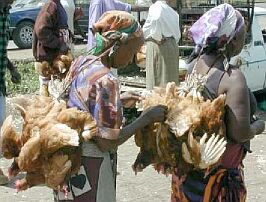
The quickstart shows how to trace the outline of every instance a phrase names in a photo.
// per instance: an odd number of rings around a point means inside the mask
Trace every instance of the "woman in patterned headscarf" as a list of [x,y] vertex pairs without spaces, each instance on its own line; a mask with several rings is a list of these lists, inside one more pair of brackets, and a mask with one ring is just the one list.
[[[98,129],[97,136],[91,141],[83,143],[82,147],[83,151],[81,166],[78,174],[71,177],[68,184],[69,190],[67,201],[92,202],[116,202],[115,192],[116,172],[116,154],[117,146],[123,143],[135,134],[136,130],[156,121],[160,121],[164,120],[166,112],[166,108],[162,106],[152,108],[145,112],[135,122],[122,128],[122,106],[129,107],[135,103],[140,98],[135,94],[128,93],[120,95],[119,85],[118,80],[110,70],[111,67],[121,67],[126,65],[131,62],[135,54],[143,43],[143,36],[139,25],[133,17],[133,16],[125,12],[115,11],[111,11],[104,14],[94,26],[94,31],[96,38],[96,47],[91,52],[99,57],[90,57],[80,56],[72,65],[67,76],[72,82],[69,92],[68,106],[77,108],[92,114],[97,123]],[[55,195],[55,201],[66,201],[64,194],[58,191]]]
[[249,93],[245,78],[242,72],[236,67],[229,64],[230,58],[240,53],[243,47],[245,39],[245,25],[244,20],[240,13],[228,4],[222,4],[205,13],[191,28],[189,31],[196,45],[195,51],[192,55],[190,64],[189,73],[196,73],[208,76],[203,93],[204,99],[213,99],[217,97],[221,94],[226,94],[226,100],[225,115],[224,119],[226,127],[226,135],[228,142],[226,150],[217,166],[209,171],[198,170],[194,170],[186,176],[179,176],[177,170],[172,179],[172,201],[191,201],[195,202],[202,201],[211,201],[228,202],[245,201],[246,197],[246,190],[243,175],[243,166],[242,162],[249,148],[245,147],[245,143],[252,139],[256,134],[260,134],[264,129],[264,122],[260,120],[250,123],[250,102]]

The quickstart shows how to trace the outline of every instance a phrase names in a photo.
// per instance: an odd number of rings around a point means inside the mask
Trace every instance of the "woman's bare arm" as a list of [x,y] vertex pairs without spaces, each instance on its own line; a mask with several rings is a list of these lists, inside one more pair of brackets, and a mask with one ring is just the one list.
[[225,86],[225,82],[227,87],[226,93],[227,97],[226,98],[226,113],[225,117],[226,129],[228,138],[238,143],[242,143],[251,139],[257,134],[261,133],[264,129],[264,122],[258,121],[253,122],[255,123],[250,124],[250,97],[249,92],[244,75],[237,69],[233,69],[230,75],[225,75],[221,82],[221,86]]
[[96,137],[95,140],[98,146],[103,152],[112,150],[113,149],[117,148],[117,147],[125,142],[136,133],[137,130],[143,128],[149,124],[153,123],[154,122],[161,122],[165,120],[166,115],[167,111],[167,107],[165,106],[160,105],[158,106],[152,107],[144,111],[141,116],[136,119],[135,121],[121,129],[117,139],[113,140]]

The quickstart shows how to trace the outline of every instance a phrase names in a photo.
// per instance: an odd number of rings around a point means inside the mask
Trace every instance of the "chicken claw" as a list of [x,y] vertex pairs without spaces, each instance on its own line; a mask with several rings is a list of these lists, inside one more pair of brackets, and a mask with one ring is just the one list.
[[63,184],[63,185],[59,187],[59,191],[62,191],[64,194],[65,199],[67,200],[68,198],[69,188],[67,184]]
[[15,183],[16,191],[17,193],[22,191],[28,189],[29,187],[24,181],[20,180],[16,180]]
[[191,132],[188,135],[188,147],[185,142],[182,145],[182,155],[184,159],[187,163],[192,164],[196,167],[197,167],[201,169],[205,169],[218,162],[218,161],[224,152],[225,151],[227,142],[224,138],[218,138],[221,136],[212,134],[212,135],[206,142],[207,136],[206,132],[199,141],[201,142],[197,142],[193,137]]
[[135,173],[136,176],[138,172],[142,172],[145,167],[141,162],[140,164],[134,165],[132,165],[132,168]]

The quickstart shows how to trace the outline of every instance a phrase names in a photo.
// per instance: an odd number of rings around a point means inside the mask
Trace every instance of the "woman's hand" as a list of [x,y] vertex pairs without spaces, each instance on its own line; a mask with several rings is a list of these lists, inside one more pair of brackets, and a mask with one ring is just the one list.
[[263,120],[259,119],[257,120],[255,120],[251,125],[256,128],[256,132],[255,135],[259,135],[259,134],[263,133],[263,132],[265,129],[265,122]]
[[122,128],[120,131],[118,138],[114,140],[103,139],[95,136],[95,140],[100,150],[105,151],[109,151],[124,143],[126,141],[133,135],[137,132],[136,131],[152,123],[157,122],[162,122],[165,120],[167,112],[167,107],[162,105],[157,106],[151,107],[144,111],[143,112],[140,117],[139,117],[132,123]]
[[59,53],[65,55],[67,54],[70,48],[69,47],[66,43],[62,43],[59,50]]
[[148,124],[156,122],[162,122],[166,120],[167,110],[167,106],[162,105],[158,105],[158,106],[151,107],[143,111],[141,115],[141,118],[145,120],[143,120],[148,126]]
[[122,103],[123,107],[128,108],[136,107],[135,106],[136,102],[140,101],[142,98],[138,93],[130,91],[129,91],[127,92],[126,92],[122,94],[121,93],[120,99]]
[[83,16],[84,18],[84,13],[81,7],[76,7],[75,9],[74,16],[74,20],[80,20]]

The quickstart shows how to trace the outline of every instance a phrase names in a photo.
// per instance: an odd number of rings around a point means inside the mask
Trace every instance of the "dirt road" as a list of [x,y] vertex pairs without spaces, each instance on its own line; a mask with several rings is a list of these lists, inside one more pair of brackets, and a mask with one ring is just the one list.
[[[170,185],[171,179],[154,171],[151,167],[144,170],[144,172],[139,173],[136,177],[131,168],[139,149],[136,147],[133,139],[131,139],[123,145],[119,147],[118,154],[118,171],[119,173],[117,181],[117,202],[165,202],[169,201],[170,191]],[[252,147],[253,153],[248,155],[244,162],[245,166],[245,176],[248,189],[248,202],[266,202],[266,150],[265,146],[266,140],[266,130],[264,133],[254,138],[252,142]],[[35,187],[20,193],[16,193],[14,186],[15,178],[6,186],[0,186],[0,202],[52,202],[53,200],[52,191],[45,187]],[[0,158],[0,166],[6,172],[11,162]],[[266,120],[266,113],[261,116]]]

